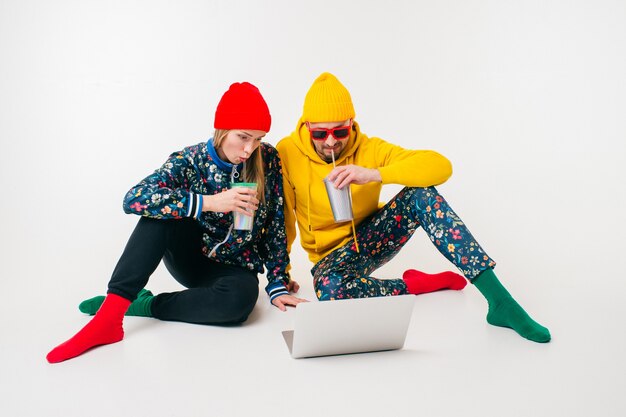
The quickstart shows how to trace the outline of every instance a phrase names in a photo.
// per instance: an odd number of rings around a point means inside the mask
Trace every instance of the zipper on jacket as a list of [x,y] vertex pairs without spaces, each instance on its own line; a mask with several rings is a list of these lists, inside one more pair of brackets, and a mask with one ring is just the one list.
[[232,164],[231,177],[231,184],[235,182],[235,179],[238,179],[240,175],[238,171],[237,170],[237,165]]

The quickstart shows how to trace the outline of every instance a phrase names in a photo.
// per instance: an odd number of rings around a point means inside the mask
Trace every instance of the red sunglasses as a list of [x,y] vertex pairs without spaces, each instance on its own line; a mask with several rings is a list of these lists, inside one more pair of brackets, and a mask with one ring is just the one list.
[[352,120],[350,120],[349,124],[345,126],[341,126],[328,129],[324,128],[311,128],[309,122],[306,122],[307,128],[309,129],[310,135],[313,140],[323,141],[326,140],[329,134],[333,136],[335,139],[339,140],[347,138],[349,135],[352,124]]

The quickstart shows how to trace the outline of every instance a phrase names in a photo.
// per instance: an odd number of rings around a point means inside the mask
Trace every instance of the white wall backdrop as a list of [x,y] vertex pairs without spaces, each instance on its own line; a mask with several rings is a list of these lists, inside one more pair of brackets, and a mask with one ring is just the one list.
[[[435,149],[453,160],[454,176],[440,189],[499,265],[499,270],[513,292],[524,294],[530,305],[554,320],[561,313],[574,325],[591,299],[602,298],[592,310],[599,318],[588,331],[598,339],[610,332],[623,332],[623,295],[626,287],[622,268],[626,177],[626,3],[620,0],[520,1],[507,0],[387,1],[266,1],[0,0],[0,169],[3,197],[0,207],[0,284],[5,300],[0,306],[0,325],[33,340],[45,336],[47,344],[62,340],[61,333],[48,334],[45,329],[67,312],[67,302],[105,291],[107,280],[137,219],[122,213],[121,202],[126,190],[161,164],[171,152],[206,139],[212,134],[213,114],[219,98],[232,82],[246,80],[258,85],[269,104],[274,121],[267,141],[274,144],[291,132],[300,114],[304,97],[312,81],[323,71],[333,72],[350,90],[363,131],[409,148]],[[451,268],[420,234],[396,260],[379,271],[380,277],[397,277],[408,265],[430,271]],[[304,296],[312,297],[308,259],[297,249],[293,257],[295,276],[303,285]],[[175,288],[176,284],[161,271],[152,288]],[[40,306],[23,315],[23,298]],[[387,199],[400,188],[392,185],[384,192]],[[621,356],[615,370],[626,370]],[[624,388],[624,378],[610,389]],[[626,346],[622,335],[615,348]]]

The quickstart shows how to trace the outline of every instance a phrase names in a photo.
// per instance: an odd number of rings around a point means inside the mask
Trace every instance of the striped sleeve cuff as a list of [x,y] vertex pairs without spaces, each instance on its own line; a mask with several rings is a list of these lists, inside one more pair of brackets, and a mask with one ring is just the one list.
[[277,297],[283,295],[288,295],[289,293],[286,288],[284,284],[280,281],[277,281],[266,288],[267,293],[270,299],[270,303]]
[[200,215],[202,211],[203,202],[203,198],[201,194],[196,194],[192,192],[189,192],[189,198],[188,196],[189,203],[187,217],[192,217],[197,219]]

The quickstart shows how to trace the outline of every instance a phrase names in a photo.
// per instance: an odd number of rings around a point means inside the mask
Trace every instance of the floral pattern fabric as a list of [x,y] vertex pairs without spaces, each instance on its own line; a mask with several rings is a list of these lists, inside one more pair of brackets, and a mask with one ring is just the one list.
[[[180,219],[184,217],[194,217],[193,202],[197,195],[213,195],[229,189],[231,184],[231,173],[220,168],[224,163],[219,164],[212,158],[208,148],[212,144],[204,142],[171,154],[165,163],[157,170],[128,191],[124,200],[124,212],[159,219]],[[259,148],[264,162],[265,176],[265,203],[260,205],[254,216],[254,225],[251,231],[232,230],[229,239],[218,247],[211,259],[226,264],[239,266],[262,274],[265,266],[267,270],[268,287],[280,283],[286,284],[290,281],[286,268],[289,263],[284,222],[281,162],[276,149],[269,144],[263,142]],[[210,212],[200,212],[196,219],[204,230],[202,252],[208,256],[211,250],[225,239],[233,222],[232,213]]]
[[440,253],[455,265],[471,281],[484,270],[495,266],[495,262],[485,252],[475,240],[463,222],[434,187],[423,188],[405,187],[379,211],[359,225],[356,235],[359,246],[358,253],[353,240],[332,252],[317,263],[311,270],[314,280],[314,286],[318,299],[325,300],[399,295],[408,293],[403,279],[378,279],[369,275],[393,258],[410,238],[418,227],[422,227]]

